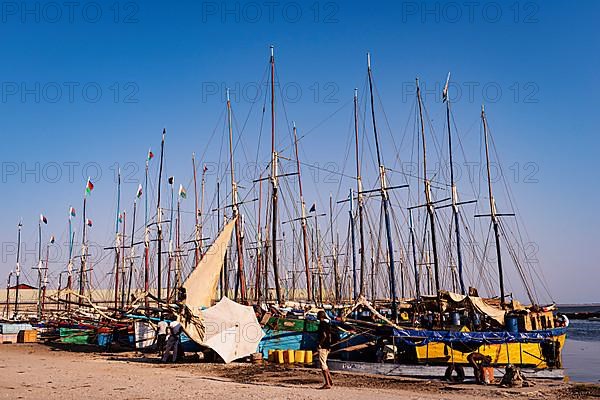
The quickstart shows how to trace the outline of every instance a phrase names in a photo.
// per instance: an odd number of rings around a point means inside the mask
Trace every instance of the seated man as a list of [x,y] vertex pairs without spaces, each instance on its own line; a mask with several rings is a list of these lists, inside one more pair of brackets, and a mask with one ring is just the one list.
[[467,360],[473,368],[476,384],[485,384],[483,377],[483,367],[490,366],[492,359],[490,356],[485,356],[482,354],[477,352],[473,352],[467,356]]

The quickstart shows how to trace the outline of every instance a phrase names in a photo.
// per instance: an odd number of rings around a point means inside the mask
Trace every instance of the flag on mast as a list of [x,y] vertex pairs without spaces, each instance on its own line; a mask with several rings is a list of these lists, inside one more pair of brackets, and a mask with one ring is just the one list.
[[448,99],[448,91],[450,75],[450,71],[447,76],[447,78],[443,91],[442,96],[443,102],[446,102]]
[[71,217],[75,217],[76,215],[76,211],[74,207],[70,207],[69,210],[69,215],[70,219]]
[[91,182],[91,178],[88,178],[85,191],[86,194],[90,194],[94,187],[93,183]]
[[154,157],[154,153],[150,150],[149,149],[147,157],[147,161],[149,161]]
[[55,240],[55,236],[53,235],[51,235],[50,242],[50,244],[54,244]]
[[184,199],[187,197],[187,194],[182,184],[180,184],[179,192],[179,196]]
[[143,192],[142,190],[142,186],[143,185],[139,184],[136,195],[136,198],[140,198],[141,197]]
[[42,223],[47,224],[47,218],[42,214],[40,214],[40,222],[44,222]]
[[92,227],[92,220],[90,219],[86,219],[86,225],[89,225],[87,226]]

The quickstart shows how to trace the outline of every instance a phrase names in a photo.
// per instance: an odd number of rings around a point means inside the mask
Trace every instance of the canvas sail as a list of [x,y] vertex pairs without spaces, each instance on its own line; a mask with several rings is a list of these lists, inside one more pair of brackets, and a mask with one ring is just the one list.
[[204,308],[210,307],[216,296],[216,291],[221,271],[223,267],[225,254],[234,228],[236,219],[235,218],[227,223],[216,239],[183,284],[186,294],[184,312],[178,318],[186,334],[196,343],[202,344],[205,336],[200,311]]

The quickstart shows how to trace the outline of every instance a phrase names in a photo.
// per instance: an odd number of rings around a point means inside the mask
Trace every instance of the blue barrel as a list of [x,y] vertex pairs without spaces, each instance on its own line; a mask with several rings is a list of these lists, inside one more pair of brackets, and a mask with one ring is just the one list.
[[511,333],[518,333],[519,329],[518,328],[518,317],[514,315],[507,315],[505,318],[505,325],[506,331],[510,332]]
[[99,333],[97,336],[98,345],[102,347],[107,347],[112,341],[113,336],[112,333]]
[[452,326],[460,326],[461,324],[460,317],[460,313],[458,312],[451,312],[450,314]]

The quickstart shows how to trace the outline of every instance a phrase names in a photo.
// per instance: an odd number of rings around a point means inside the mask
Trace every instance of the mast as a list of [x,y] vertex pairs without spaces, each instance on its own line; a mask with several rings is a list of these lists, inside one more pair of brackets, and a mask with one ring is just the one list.
[[481,116],[484,130],[485,150],[486,155],[487,175],[489,195],[490,212],[491,220],[494,230],[496,247],[498,270],[500,294],[500,300],[501,308],[505,309],[505,297],[502,262],[500,243],[499,225],[498,216],[496,211],[495,202],[493,195],[491,178],[490,163],[488,139],[488,130],[486,117],[484,108],[482,105]]
[[120,168],[118,169],[117,196],[117,202],[115,224],[115,264],[114,277],[115,281],[114,292],[114,304],[115,312],[118,307],[119,277],[120,272],[119,268],[120,258],[120,245],[121,239],[119,235],[119,224],[121,216],[120,213],[120,187],[121,181]]
[[[220,274],[221,297],[228,295],[228,261],[229,247],[227,244],[227,248],[224,255],[223,265]],[[220,231],[222,219],[224,221],[224,226],[226,222],[226,217],[224,212],[223,215],[223,219],[221,218],[220,183],[218,179],[216,183],[217,195],[217,211],[218,221],[217,225]]]
[[367,54],[368,68],[368,74],[370,97],[371,112],[373,128],[375,139],[380,178],[380,188],[382,200],[384,215],[386,230],[389,266],[389,275],[390,292],[392,300],[392,318],[396,320],[397,314],[397,299],[395,277],[395,271],[393,245],[391,233],[391,225],[389,213],[389,198],[387,192],[387,186],[385,176],[385,168],[382,162],[380,152],[379,139],[377,131],[374,107],[374,101],[370,53]]
[[256,248],[256,271],[255,288],[254,297],[256,302],[259,302],[261,297],[261,281],[262,259],[262,244],[261,221],[262,197],[262,173],[259,180],[259,194],[258,205],[257,226],[256,239],[257,243]]
[[43,317],[43,315],[45,311],[45,302],[47,289],[48,279],[49,257],[49,250],[50,244],[54,244],[54,236],[51,236],[50,241],[47,243],[46,248],[46,254],[44,271],[42,284],[43,282],[43,288],[41,300],[41,314]]
[[419,270],[417,262],[416,247],[415,233],[413,224],[412,213],[412,209],[409,209],[409,225],[411,242],[412,254],[414,270],[415,282],[415,286],[416,300],[419,301],[420,299],[420,279]]
[[134,245],[134,239],[136,219],[137,201],[138,196],[134,197],[133,210],[133,216],[131,232],[130,248],[129,271],[128,283],[127,298],[127,302],[131,304],[131,293],[133,277],[134,263],[135,256]]
[[150,237],[148,215],[148,177],[149,161],[151,157],[152,152],[149,150],[145,165],[145,180],[144,187],[145,215],[144,246],[144,304],[146,309],[150,308],[149,307],[149,300],[148,296],[149,290],[149,277],[150,273],[149,262],[149,255]]
[[[332,259],[334,278],[334,298],[336,302],[339,302],[340,300],[339,290],[338,263],[337,249],[333,227],[333,203],[332,194],[330,194],[329,204],[330,218],[330,227],[332,246]],[[352,199],[349,201],[352,202]]]
[[317,272],[319,289],[319,304],[322,305],[324,300],[323,293],[323,277],[324,273],[322,267],[320,252],[319,236],[318,223],[318,217],[325,215],[326,214],[317,214],[315,207],[315,212],[314,217],[315,221],[316,253]]
[[174,208],[174,177],[172,176],[167,179],[171,189],[170,217],[169,220],[169,228],[168,251],[167,283],[166,292],[166,298],[170,300],[172,295],[171,290],[171,277],[172,273],[173,251],[173,224],[174,216],[173,218]]
[[[236,218],[235,226],[236,236],[236,244],[238,269],[236,287],[239,285],[240,291],[240,299],[243,304],[246,300],[246,284],[243,261],[242,223],[239,211],[237,184],[235,180],[234,165],[233,140],[232,115],[231,104],[229,94],[229,89],[227,89],[227,114],[228,118],[229,140],[230,162],[231,183],[232,189],[232,204],[233,218]],[[237,296],[237,289],[236,291],[236,298]]]
[[426,148],[425,131],[422,106],[422,102],[418,77],[416,80],[418,107],[419,111],[421,135],[422,139],[424,184],[426,205],[430,221],[431,244],[433,256],[434,272],[436,295],[439,299],[440,293],[439,262],[438,260],[435,221],[435,216],[434,207],[431,196],[431,190],[430,183],[427,177]]
[[13,271],[10,271],[7,280],[7,287],[6,292],[7,290],[6,299],[6,312],[5,314],[7,319],[9,319],[10,311],[10,283],[13,273]]
[[199,252],[200,245],[199,224],[199,215],[198,200],[197,181],[196,174],[197,176],[195,161],[195,153],[192,153],[193,177],[194,188],[195,216],[195,237],[194,246],[195,244],[194,251],[194,263],[193,268],[197,267],[200,257],[200,250]]
[[[86,273],[87,275],[86,266],[87,251],[86,240],[86,225],[87,227],[86,214],[87,190],[84,194],[83,205],[82,219],[83,223],[82,230],[81,261],[79,281],[79,295],[78,304],[81,306],[85,290],[86,280]],[[90,180],[88,177],[88,184]]]
[[[359,228],[359,241],[360,245],[359,249],[360,261],[360,277],[359,294],[365,294],[365,255],[364,232],[364,214],[363,210],[364,208],[362,182],[359,149],[359,136],[358,113],[358,99],[357,88],[354,91],[354,120],[355,142],[356,175],[357,179],[357,198],[358,206]],[[352,198],[350,200],[352,203]]]
[[16,279],[15,293],[14,310],[14,317],[16,318],[18,311],[18,307],[20,276],[21,269],[20,268],[20,258],[21,238],[22,222],[19,222],[18,227],[18,243],[16,261],[15,273]]
[[42,271],[43,267],[42,262],[42,226],[41,226],[43,219],[43,215],[40,215],[40,219],[38,222],[38,234],[39,232],[38,239],[39,237],[38,244],[38,265],[37,269],[38,273],[38,287],[37,310],[37,316],[39,322],[42,316],[42,305],[41,301],[42,297]]
[[460,232],[459,218],[458,199],[457,190],[454,178],[453,163],[452,140],[450,117],[450,100],[448,96],[448,88],[450,76],[449,72],[443,94],[443,99],[446,103],[446,114],[448,133],[449,159],[450,167],[451,189],[452,212],[454,221],[455,233],[456,237],[457,255],[458,268],[459,282],[462,296],[466,294],[465,286],[463,276],[463,267]]
[[69,238],[69,257],[67,267],[67,294],[66,298],[67,302],[67,310],[70,310],[71,304],[71,295],[70,293],[72,289],[72,283],[73,261],[73,256],[72,258],[74,243],[74,233],[72,229],[72,219],[75,215],[74,207],[72,208],[73,212],[71,212],[71,208],[70,206],[68,222]]
[[120,287],[121,293],[121,309],[124,309],[125,305],[125,287],[126,283],[125,276],[126,272],[125,271],[125,243],[126,221],[126,213],[124,210],[122,214],[123,222],[121,238],[121,289]]
[[355,223],[353,215],[353,191],[354,190],[350,189],[349,198],[349,220],[351,235],[352,261],[352,266],[353,288],[353,299],[356,300],[359,294],[357,282],[356,259]]
[[176,241],[175,264],[175,282],[173,286],[173,297],[177,302],[178,296],[177,294],[182,282],[181,281],[181,257],[180,238],[181,218],[180,207],[180,203],[183,193],[180,187],[180,191],[177,202],[177,210],[176,233]]
[[272,236],[271,240],[272,246],[272,265],[274,274],[276,294],[278,304],[283,304],[283,298],[281,290],[277,256],[277,227],[278,205],[277,158],[278,156],[275,150],[275,89],[274,85],[275,69],[274,47],[270,46],[271,54],[270,60],[271,70],[271,142],[272,146],[271,151],[272,156],[271,165],[272,202]]
[[201,198],[199,216],[200,221],[198,229],[199,251],[199,256],[201,259],[203,255],[202,252],[202,231],[203,227],[202,218],[204,214],[204,206],[205,184],[205,176],[208,169],[205,163],[203,169],[201,183]]
[[163,129],[161,144],[161,152],[160,157],[159,172],[157,202],[157,232],[158,236],[157,255],[157,273],[158,277],[157,297],[159,301],[162,299],[162,242],[163,238],[162,227],[162,214],[160,206],[161,194],[161,185],[163,164],[164,154],[164,147],[166,131],[166,128]]
[[294,138],[297,169],[298,177],[299,191],[301,206],[301,222],[303,242],[303,246],[305,273],[307,284],[306,291],[307,289],[307,300],[310,302],[311,298],[310,271],[309,260],[308,239],[306,207],[303,195],[300,161],[299,160],[298,143],[297,132],[295,123],[293,123],[293,132]]

